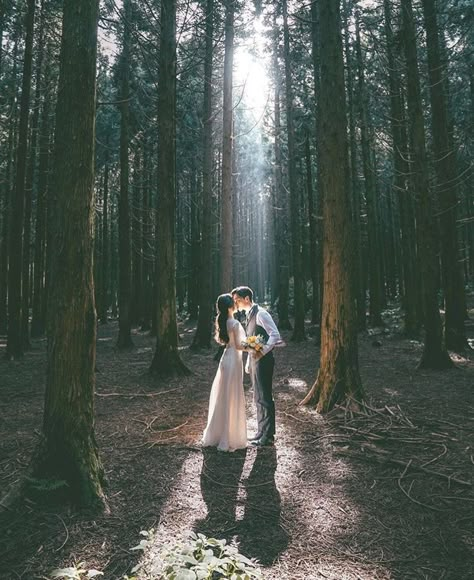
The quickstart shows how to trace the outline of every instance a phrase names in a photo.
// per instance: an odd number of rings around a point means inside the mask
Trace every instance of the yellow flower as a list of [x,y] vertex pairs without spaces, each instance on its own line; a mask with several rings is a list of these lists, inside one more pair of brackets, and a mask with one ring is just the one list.
[[255,336],[252,336],[248,337],[248,342],[251,344],[255,342],[256,341],[256,337]]

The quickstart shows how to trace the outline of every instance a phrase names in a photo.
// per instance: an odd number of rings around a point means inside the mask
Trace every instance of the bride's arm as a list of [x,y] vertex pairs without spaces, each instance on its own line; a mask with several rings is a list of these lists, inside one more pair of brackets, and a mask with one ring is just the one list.
[[242,342],[246,341],[246,335],[244,330],[241,324],[237,320],[232,330],[234,334],[234,341],[237,349],[242,351],[249,352],[248,347],[242,346]]

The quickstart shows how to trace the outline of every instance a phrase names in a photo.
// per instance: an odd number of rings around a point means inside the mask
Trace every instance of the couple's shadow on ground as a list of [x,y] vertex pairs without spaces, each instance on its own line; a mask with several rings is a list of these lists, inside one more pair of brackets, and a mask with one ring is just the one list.
[[[203,462],[200,479],[202,496],[207,508],[207,517],[194,523],[194,531],[203,533],[209,537],[230,541],[234,539],[238,542],[240,552],[248,557],[255,558],[264,566],[272,564],[288,544],[288,536],[281,523],[281,498],[275,482],[275,474],[277,467],[277,454],[274,446],[255,450],[239,450],[233,453],[222,453],[213,448],[203,448]],[[245,463],[253,461],[249,476],[242,479]]]

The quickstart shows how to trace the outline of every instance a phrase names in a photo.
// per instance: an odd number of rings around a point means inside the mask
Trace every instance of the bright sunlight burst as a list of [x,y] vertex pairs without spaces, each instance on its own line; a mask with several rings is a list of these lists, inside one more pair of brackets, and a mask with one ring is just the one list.
[[252,45],[244,44],[236,48],[235,57],[235,65],[234,98],[236,102],[241,100],[248,112],[256,121],[261,118],[268,101],[269,91],[269,85],[267,73],[264,66],[266,56],[264,52],[264,32],[265,28],[261,20],[256,18],[253,23],[253,33],[251,36]]

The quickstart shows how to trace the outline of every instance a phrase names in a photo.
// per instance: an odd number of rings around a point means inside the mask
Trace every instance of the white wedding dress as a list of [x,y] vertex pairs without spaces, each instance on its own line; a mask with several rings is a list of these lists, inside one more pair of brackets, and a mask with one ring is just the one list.
[[220,361],[218,369],[211,388],[207,425],[203,433],[202,442],[203,446],[215,446],[222,451],[232,451],[247,447],[246,417],[245,410],[245,398],[243,384],[242,351],[241,343],[247,338],[243,328],[237,320],[231,318],[226,321],[229,338],[229,342],[226,346]]

